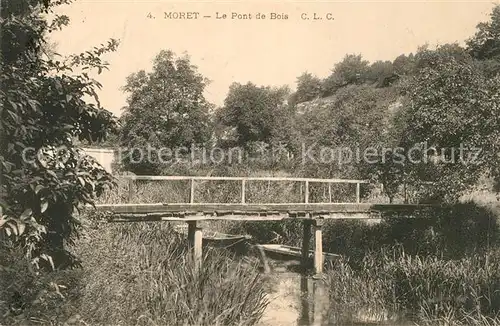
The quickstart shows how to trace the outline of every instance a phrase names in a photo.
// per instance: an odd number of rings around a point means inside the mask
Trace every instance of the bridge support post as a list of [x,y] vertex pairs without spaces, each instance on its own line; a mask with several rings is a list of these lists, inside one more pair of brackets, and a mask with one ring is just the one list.
[[195,270],[200,270],[202,263],[202,229],[197,223],[197,221],[189,221],[188,224],[188,237],[189,247],[192,253],[193,261],[195,265]]
[[315,220],[314,221],[314,237],[315,241],[314,258],[314,263],[315,273],[320,275],[323,271],[323,266],[324,262],[323,259],[322,236],[322,228],[324,221],[323,219],[317,219]]
[[303,220],[303,227],[302,248],[302,253],[301,262],[303,271],[305,272],[309,269],[309,265],[310,259],[309,260],[310,245],[310,241],[312,236],[311,232],[311,228],[312,222],[311,220],[304,219],[306,220]]

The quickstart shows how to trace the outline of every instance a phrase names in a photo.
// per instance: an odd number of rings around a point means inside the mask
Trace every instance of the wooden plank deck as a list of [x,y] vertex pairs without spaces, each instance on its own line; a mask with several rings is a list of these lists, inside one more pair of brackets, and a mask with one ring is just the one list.
[[96,210],[109,212],[115,215],[112,221],[172,221],[181,220],[186,221],[193,220],[217,220],[221,219],[228,220],[279,220],[296,218],[303,219],[319,218],[330,219],[369,219],[380,218],[380,213],[387,212],[410,212],[436,206],[428,204],[381,204],[359,203],[274,203],[252,204],[208,203],[158,203],[156,204],[126,204],[96,205]]

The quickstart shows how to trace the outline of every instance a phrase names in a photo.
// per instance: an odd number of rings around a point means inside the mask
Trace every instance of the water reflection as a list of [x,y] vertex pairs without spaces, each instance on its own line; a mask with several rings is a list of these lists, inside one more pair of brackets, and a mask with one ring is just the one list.
[[313,285],[311,281],[308,277],[302,276],[300,279],[300,288],[301,292],[300,297],[300,308],[301,306],[300,314],[298,320],[298,325],[310,325],[312,320],[311,315],[310,295],[313,291]]
[[321,325],[324,320],[328,305],[328,296],[323,279],[318,279],[308,276],[300,275],[300,312],[297,324],[302,326],[317,325]]
[[299,325],[303,326],[327,324],[328,298],[328,293],[324,281],[319,279],[287,271],[270,274],[270,287],[268,293],[270,304],[266,310],[260,325],[264,326],[277,325]]
[[414,323],[405,322],[397,316],[389,318],[387,313],[376,313],[370,310],[362,309],[358,311],[349,311],[330,302],[328,287],[326,281],[323,279],[290,271],[294,269],[289,266],[281,268],[274,266],[273,271],[269,276],[270,284],[268,295],[269,293],[270,304],[266,310],[262,320],[259,324],[261,326],[282,326],[299,325],[303,326],[322,325],[355,325],[359,326],[376,325],[411,325]]

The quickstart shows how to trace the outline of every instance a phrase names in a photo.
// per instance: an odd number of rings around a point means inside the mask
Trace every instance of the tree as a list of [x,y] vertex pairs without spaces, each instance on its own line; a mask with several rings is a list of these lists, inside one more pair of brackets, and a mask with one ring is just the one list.
[[150,159],[140,160],[138,149],[145,151],[148,145],[157,150],[164,148],[172,150],[184,148],[183,152],[188,152],[192,145],[204,144],[210,140],[212,130],[211,126],[210,111],[213,107],[205,98],[203,93],[208,83],[207,79],[197,72],[197,68],[191,64],[188,56],[176,58],[171,51],[161,51],[154,60],[153,71],[148,73],[142,70],[129,76],[124,89],[129,95],[122,119],[121,140],[121,145],[131,150],[126,153],[122,163],[133,172],[139,174],[161,174],[163,165],[160,158],[166,163],[171,162],[172,157],[160,157],[158,151],[152,151]]
[[369,62],[363,59],[361,55],[349,54],[344,57],[342,61],[336,64],[330,76],[326,78],[323,84],[323,96],[328,96],[333,94],[338,88],[353,84],[361,84],[365,82],[369,68]]
[[[4,2],[1,14],[2,42],[1,60],[2,66],[0,98],[2,104],[0,133],[0,232],[5,232],[15,242],[24,246],[28,256],[36,263],[43,257],[52,262],[54,267],[61,267],[74,262],[73,257],[65,250],[64,241],[71,241],[77,233],[78,220],[74,214],[85,204],[93,204],[94,199],[113,183],[113,178],[93,159],[83,154],[75,144],[74,139],[93,141],[103,140],[110,131],[114,130],[116,122],[112,114],[101,107],[95,91],[101,86],[86,73],[74,74],[73,69],[84,71],[107,69],[107,64],[100,59],[101,54],[116,50],[118,43],[115,39],[92,50],[56,61],[45,59],[41,52],[46,46],[45,37],[49,32],[63,27],[69,20],[64,16],[58,16],[50,23],[44,17],[54,6],[69,3],[65,1],[20,0]],[[94,98],[94,103],[84,100],[85,96]]]
[[493,9],[490,15],[491,18],[489,22],[478,23],[475,35],[466,42],[470,52],[473,57],[482,60],[496,58],[500,57],[500,5],[497,4]]
[[[317,171],[326,177],[344,177],[348,178],[365,177],[370,169],[370,164],[364,164],[364,152],[368,147],[377,148],[381,146],[388,128],[389,114],[389,106],[397,100],[397,92],[391,88],[376,88],[370,85],[350,85],[337,90],[336,94],[330,98],[310,104],[310,108],[298,119],[297,125],[308,148],[315,148],[318,160]],[[318,154],[323,147],[325,151],[324,160],[320,160]],[[313,163],[304,167],[311,170]]]
[[434,51],[424,50],[417,54],[420,62],[418,71],[408,82],[405,89],[407,99],[403,109],[399,113],[402,124],[400,146],[407,150],[413,147],[419,148],[417,157],[413,156],[413,161],[421,161],[416,163],[406,162],[406,167],[410,172],[411,178],[418,181],[433,181],[435,184],[432,196],[441,200],[454,200],[465,190],[476,182],[482,173],[488,173],[494,177],[498,177],[497,173],[500,125],[497,117],[500,116],[500,79],[486,77],[471,57],[467,57],[459,51],[449,51],[455,47],[445,46]]
[[379,87],[387,87],[394,83],[399,77],[395,72],[392,62],[388,61],[376,61],[370,66],[366,77],[367,81],[371,82],[375,84]]
[[415,60],[413,54],[411,54],[407,56],[404,54],[402,54],[396,58],[393,62],[393,65],[395,73],[402,76],[405,75],[410,75],[413,73]]
[[221,124],[234,130],[234,145],[245,147],[252,142],[263,142],[268,144],[281,141],[286,142],[290,141],[288,124],[291,116],[291,111],[286,104],[286,101],[290,92],[287,87],[275,88],[261,86],[260,87],[250,83],[244,85],[235,83],[230,86],[229,92],[224,102],[224,107],[217,112],[217,118]]
[[322,82],[318,77],[311,74],[311,73],[306,72],[297,78],[297,86],[296,97],[295,102],[296,104],[312,100],[316,98],[320,95],[321,91]]
[[500,5],[495,5],[490,16],[491,18],[489,22],[485,22],[478,24],[476,34],[466,42],[468,47],[469,52],[473,58],[481,61],[484,70],[490,77],[500,73]]

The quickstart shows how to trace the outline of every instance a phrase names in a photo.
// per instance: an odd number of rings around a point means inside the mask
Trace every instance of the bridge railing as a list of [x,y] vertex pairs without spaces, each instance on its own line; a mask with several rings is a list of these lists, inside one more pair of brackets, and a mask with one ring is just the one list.
[[254,181],[283,182],[298,182],[302,184],[304,189],[303,194],[302,203],[310,203],[310,194],[311,184],[324,184],[328,185],[328,194],[329,202],[332,202],[332,184],[355,184],[356,188],[355,193],[356,203],[360,203],[361,199],[361,184],[366,184],[369,182],[365,180],[341,179],[334,178],[332,179],[308,178],[288,177],[230,177],[208,176],[120,176],[119,179],[126,180],[129,186],[128,200],[131,201],[135,194],[135,185],[136,181],[189,181],[189,199],[188,203],[192,204],[200,201],[196,201],[195,192],[197,184],[204,181],[235,181],[239,182],[240,194],[241,192],[240,204],[247,204],[247,193],[248,183]]

